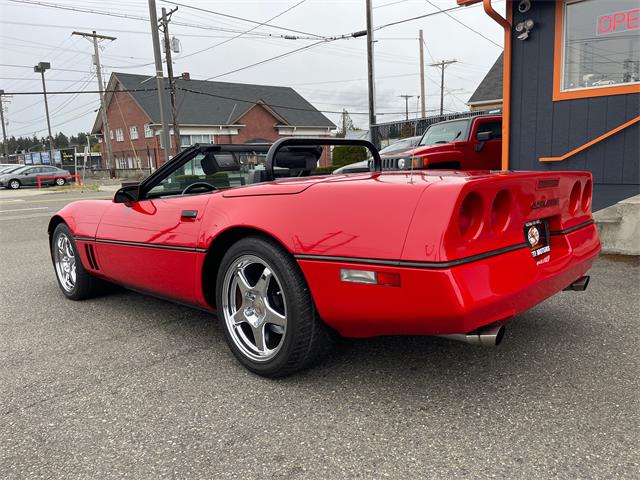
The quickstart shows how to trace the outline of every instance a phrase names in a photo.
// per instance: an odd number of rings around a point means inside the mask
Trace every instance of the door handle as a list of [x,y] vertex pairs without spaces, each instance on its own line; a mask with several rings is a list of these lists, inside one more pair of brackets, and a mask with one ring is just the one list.
[[198,211],[196,210],[183,210],[181,213],[181,218],[186,219],[193,219],[197,218]]

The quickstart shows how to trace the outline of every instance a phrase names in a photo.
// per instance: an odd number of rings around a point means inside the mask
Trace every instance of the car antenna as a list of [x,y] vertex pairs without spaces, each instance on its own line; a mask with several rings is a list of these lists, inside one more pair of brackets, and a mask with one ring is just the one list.
[[[409,159],[410,163],[411,161],[410,174],[410,178],[409,183],[413,183],[413,172],[414,166],[413,157],[412,155]],[[417,128],[419,119],[418,114],[418,109],[416,104],[416,116],[414,126],[414,136],[417,136]],[[420,96],[417,96],[417,102],[419,102]]]

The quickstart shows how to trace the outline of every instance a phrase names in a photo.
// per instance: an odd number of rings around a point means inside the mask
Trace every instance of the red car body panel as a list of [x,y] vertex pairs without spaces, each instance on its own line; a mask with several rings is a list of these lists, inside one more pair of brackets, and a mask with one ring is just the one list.
[[[129,204],[106,201],[83,201],[70,204],[58,213],[75,235],[83,265],[94,274],[132,288],[214,311],[204,292],[203,278],[205,259],[215,239],[232,228],[247,227],[273,237],[296,258],[306,278],[321,318],[343,335],[358,337],[393,334],[433,334],[465,333],[497,321],[503,321],[553,295],[586,273],[601,248],[590,214],[591,174],[582,172],[511,173],[422,171],[373,173],[282,180],[204,194],[141,201]],[[534,259],[524,237],[524,223],[545,218],[551,232],[551,253]],[[401,286],[384,286],[340,282],[340,270],[344,268],[399,274]],[[473,193],[482,205],[481,227],[472,237],[461,235],[459,221],[462,201]],[[500,192],[509,197],[508,219],[496,227],[491,205]],[[185,219],[180,214],[185,210],[197,210],[195,218]],[[93,267],[85,252],[91,246],[95,259]],[[575,189],[580,191],[576,207]]]

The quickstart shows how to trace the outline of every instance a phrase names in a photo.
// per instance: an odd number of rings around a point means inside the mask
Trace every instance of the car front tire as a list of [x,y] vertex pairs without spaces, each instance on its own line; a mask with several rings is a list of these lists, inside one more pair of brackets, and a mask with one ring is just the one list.
[[66,182],[67,181],[63,178],[56,178],[54,183],[55,183],[56,186],[64,186]]
[[271,239],[256,236],[245,238],[232,245],[223,258],[218,272],[216,292],[218,315],[227,342],[236,358],[250,371],[265,377],[282,377],[309,366],[319,359],[331,349],[335,334],[319,317],[305,279],[298,265],[288,252]]
[[8,188],[15,190],[19,189],[21,186],[21,184],[19,180],[13,179],[8,182]]
[[51,254],[58,284],[63,294],[68,298],[72,300],[81,300],[93,297],[101,293],[105,290],[106,285],[104,281],[89,274],[85,269],[79,256],[74,237],[66,224],[60,223],[55,229],[51,239]]

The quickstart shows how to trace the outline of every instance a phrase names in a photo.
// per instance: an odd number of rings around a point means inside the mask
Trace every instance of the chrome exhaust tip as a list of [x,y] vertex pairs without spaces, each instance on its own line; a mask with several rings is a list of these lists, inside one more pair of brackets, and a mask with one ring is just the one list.
[[505,326],[503,325],[497,324],[481,328],[473,332],[465,334],[460,334],[440,335],[440,337],[452,340],[461,341],[472,345],[486,347],[496,347],[501,343],[505,333]]
[[590,276],[583,276],[562,290],[565,291],[584,291],[586,290],[590,280]]

